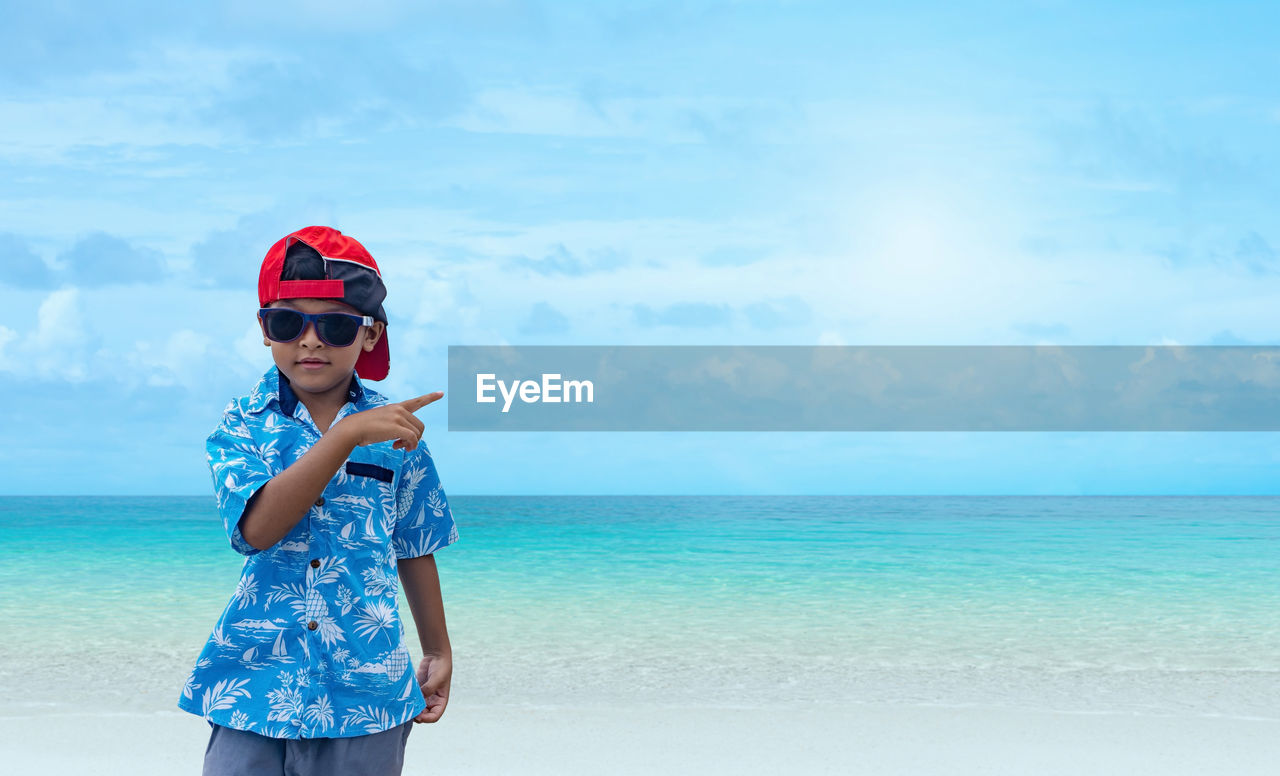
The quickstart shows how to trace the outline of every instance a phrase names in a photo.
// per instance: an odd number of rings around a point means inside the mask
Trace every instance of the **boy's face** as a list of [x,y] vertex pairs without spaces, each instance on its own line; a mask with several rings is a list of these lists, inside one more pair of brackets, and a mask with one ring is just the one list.
[[[335,347],[320,340],[313,324],[307,323],[301,335],[291,342],[277,342],[269,339],[263,331],[264,343],[271,348],[274,361],[279,371],[286,376],[299,398],[344,396],[361,352],[371,350],[383,332],[384,324],[376,320],[372,326],[362,326],[351,346]],[[338,312],[359,315],[358,311],[346,304],[330,299],[300,298],[274,301],[268,307],[284,307],[306,313]]]

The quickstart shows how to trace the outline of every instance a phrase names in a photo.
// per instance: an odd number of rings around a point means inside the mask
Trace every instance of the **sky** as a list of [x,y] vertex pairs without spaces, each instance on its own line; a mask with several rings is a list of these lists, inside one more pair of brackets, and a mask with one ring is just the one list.
[[[1280,230],[1274,211],[1280,179],[1280,54],[1272,37],[1280,11],[1264,3],[823,3],[248,2],[8,5],[0,35],[0,388],[13,399],[0,425],[0,494],[210,494],[203,442],[231,398],[247,393],[272,362],[255,325],[257,267],[272,242],[303,225],[330,224],[359,239],[380,263],[387,285],[392,374],[373,388],[396,400],[446,387],[448,345],[1276,345]],[[446,398],[419,413],[446,492],[461,494],[1142,493],[1276,493],[1277,438],[1269,433],[653,433],[449,433]]]

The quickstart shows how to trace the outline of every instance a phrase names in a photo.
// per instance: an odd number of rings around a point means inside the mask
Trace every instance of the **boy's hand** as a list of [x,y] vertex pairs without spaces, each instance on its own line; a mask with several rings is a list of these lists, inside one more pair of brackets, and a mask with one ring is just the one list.
[[425,426],[413,413],[444,396],[438,391],[411,399],[354,413],[343,418],[334,428],[344,434],[354,447],[374,444],[394,439],[393,449],[415,450]]
[[426,701],[426,709],[412,720],[417,723],[431,723],[439,720],[447,705],[451,680],[451,655],[425,655],[420,661],[415,673],[421,690]]

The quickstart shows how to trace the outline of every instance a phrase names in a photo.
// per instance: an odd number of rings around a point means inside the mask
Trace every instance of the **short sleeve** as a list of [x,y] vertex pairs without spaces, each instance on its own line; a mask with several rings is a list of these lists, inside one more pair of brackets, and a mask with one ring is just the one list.
[[431,455],[425,443],[420,442],[416,449],[406,453],[396,493],[397,519],[393,539],[393,548],[398,559],[428,555],[458,539],[456,526]]
[[255,554],[260,551],[247,542],[240,531],[239,522],[248,503],[256,493],[272,476],[265,462],[260,456],[237,404],[233,400],[226,409],[221,422],[207,440],[206,447],[218,508],[233,549],[246,556]]

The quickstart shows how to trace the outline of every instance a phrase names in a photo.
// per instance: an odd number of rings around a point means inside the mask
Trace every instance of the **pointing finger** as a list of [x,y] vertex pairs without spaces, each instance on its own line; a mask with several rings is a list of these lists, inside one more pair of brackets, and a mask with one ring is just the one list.
[[443,397],[443,392],[438,391],[429,394],[406,400],[400,403],[412,412],[416,412],[419,409]]

